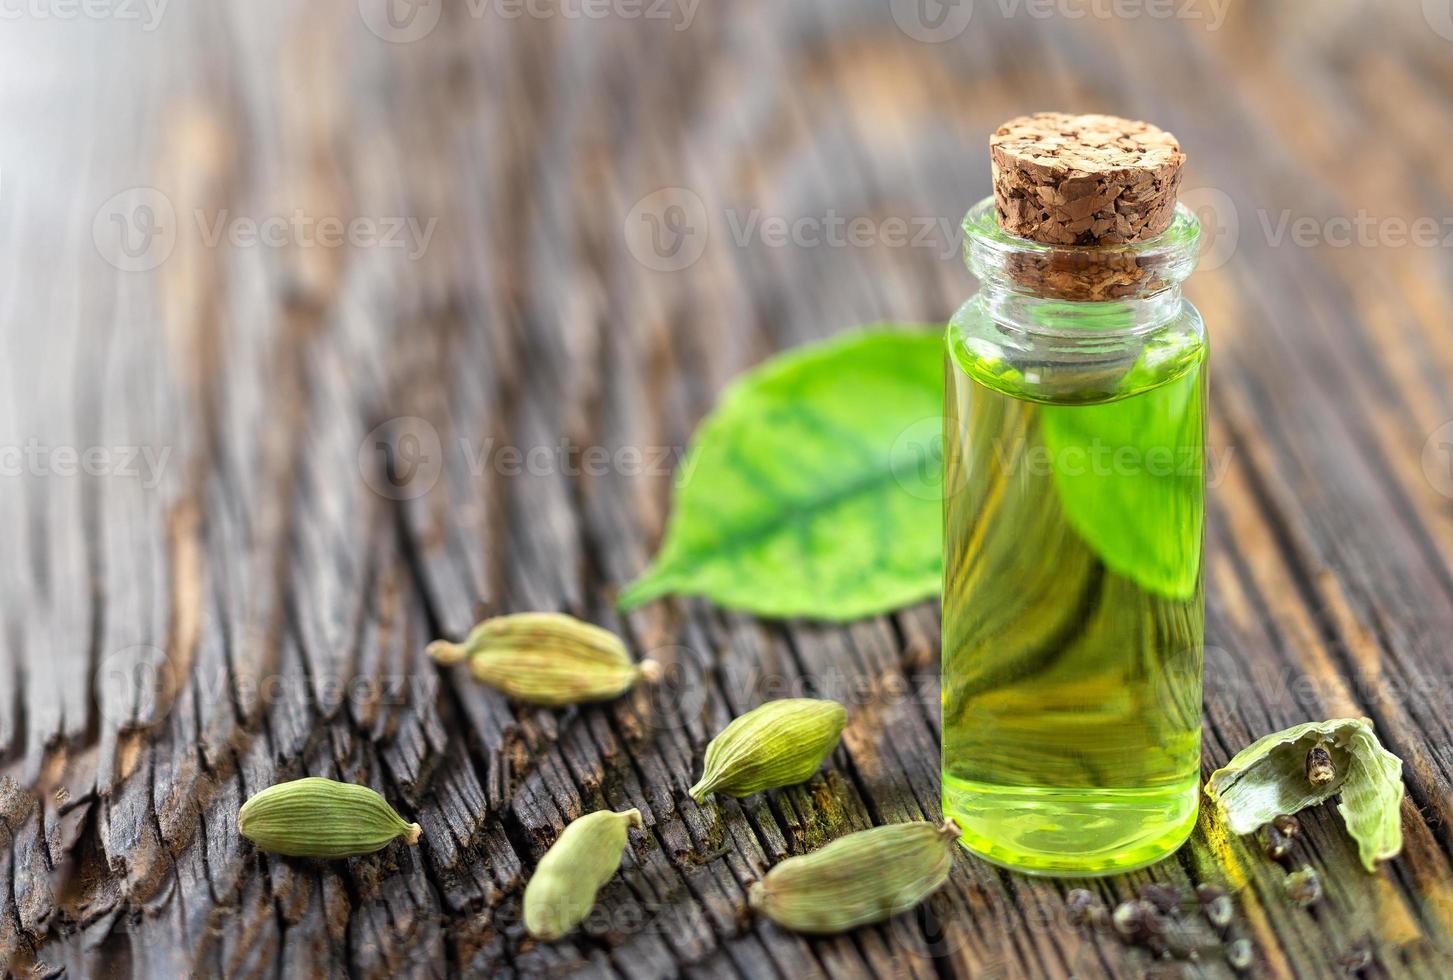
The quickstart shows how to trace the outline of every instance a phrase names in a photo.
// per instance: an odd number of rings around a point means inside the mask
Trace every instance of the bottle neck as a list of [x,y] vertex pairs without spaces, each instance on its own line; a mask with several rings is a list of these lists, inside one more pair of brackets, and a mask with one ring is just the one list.
[[1181,312],[1183,300],[1180,286],[1173,286],[1149,296],[1109,301],[1073,301],[1019,292],[997,283],[985,282],[975,299],[985,315],[1006,326],[1027,332],[1062,335],[1066,338],[1141,335],[1169,325]]
[[1190,210],[1180,206],[1169,230],[1146,242],[1104,246],[1051,246],[1010,235],[999,226],[993,197],[976,204],[964,220],[966,263],[982,284],[976,301],[984,314],[1006,328],[1059,339],[1068,346],[1081,340],[1093,344],[1113,337],[1128,338],[1150,333],[1175,321],[1184,307],[1180,286],[1193,269],[1198,256],[1199,224]]

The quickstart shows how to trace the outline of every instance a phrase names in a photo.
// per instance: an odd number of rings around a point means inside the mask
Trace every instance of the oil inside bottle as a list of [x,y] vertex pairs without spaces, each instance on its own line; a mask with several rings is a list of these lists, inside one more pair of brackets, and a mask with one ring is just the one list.
[[1203,335],[1194,332],[1097,356],[1012,358],[966,338],[964,324],[974,325],[971,303],[948,329],[946,362],[944,639],[942,655],[944,809],[965,831],[963,844],[993,862],[1022,870],[1057,875],[1103,874],[1143,866],[1176,850],[1195,822],[1198,794],[1203,623],[1203,573],[1205,350]]

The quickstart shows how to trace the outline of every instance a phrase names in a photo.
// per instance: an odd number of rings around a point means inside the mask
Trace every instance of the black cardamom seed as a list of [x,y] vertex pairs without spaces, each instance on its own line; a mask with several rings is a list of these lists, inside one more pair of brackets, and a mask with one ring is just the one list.
[[1261,830],[1261,840],[1264,853],[1273,860],[1280,860],[1288,854],[1291,848],[1291,839],[1274,824],[1266,824]]
[[1147,910],[1153,911],[1147,904],[1137,901],[1127,901],[1116,907],[1112,916],[1112,923],[1117,933],[1126,941],[1136,942],[1148,934],[1145,918]]
[[1115,909],[1112,919],[1115,930],[1126,942],[1141,945],[1157,956],[1170,955],[1165,938],[1166,924],[1154,905],[1142,900],[1132,900],[1123,903]]
[[1168,951],[1175,959],[1185,961],[1199,961],[1200,947],[1190,930],[1180,920],[1170,920],[1165,923],[1166,927],[1165,943]]
[[1300,871],[1290,874],[1285,881],[1285,886],[1288,896],[1298,905],[1304,908],[1310,907],[1320,901],[1323,893],[1321,881],[1314,869],[1305,868]]
[[1335,779],[1337,774],[1335,765],[1330,755],[1324,746],[1319,743],[1308,752],[1306,759],[1306,777],[1311,786],[1320,788],[1329,784]]
[[1275,817],[1272,823],[1287,839],[1295,839],[1300,833],[1301,827],[1300,822],[1295,815],[1286,814]]
[[1370,967],[1372,963],[1371,951],[1365,941],[1359,941],[1347,949],[1339,958],[1339,964],[1344,972],[1349,976],[1358,976]]
[[1071,891],[1066,898],[1066,912],[1069,923],[1074,926],[1097,925],[1104,919],[1105,911],[1101,902],[1094,894],[1084,888],[1078,888]]
[[1156,908],[1159,913],[1166,915],[1172,915],[1178,911],[1181,899],[1180,889],[1174,886],[1156,883],[1152,883],[1144,886],[1139,892],[1141,900],[1147,902]]

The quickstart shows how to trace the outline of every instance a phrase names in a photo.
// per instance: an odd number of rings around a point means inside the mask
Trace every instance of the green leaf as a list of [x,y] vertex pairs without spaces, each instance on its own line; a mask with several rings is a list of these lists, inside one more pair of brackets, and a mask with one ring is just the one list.
[[[1150,591],[1174,599],[1191,599],[1199,581],[1204,503],[1204,413],[1203,370],[1190,370],[1175,380],[1135,396],[1112,402],[1086,405],[1046,405],[1041,412],[1043,438],[1055,463],[1053,474],[1065,515],[1079,536],[1100,555],[1106,566]],[[1152,365],[1137,365],[1135,372],[1152,374]]]
[[[1404,790],[1401,778],[1402,761],[1381,746],[1368,719],[1344,718],[1298,725],[1258,739],[1210,776],[1206,786],[1207,795],[1217,802],[1231,830],[1239,834],[1252,833],[1281,814],[1292,814],[1341,792],[1338,809],[1350,834],[1358,844],[1361,861],[1370,872],[1377,861],[1395,856],[1402,847],[1400,808]],[[1334,779],[1322,787],[1311,787],[1306,774],[1307,753],[1319,744],[1327,750],[1337,771]]]
[[943,359],[941,334],[876,328],[794,350],[769,361],[736,380],[699,429],[677,480],[674,508],[661,550],[651,568],[624,590],[619,603],[625,610],[668,594],[691,594],[773,618],[798,616],[843,621],[894,609],[937,594],[940,586]]

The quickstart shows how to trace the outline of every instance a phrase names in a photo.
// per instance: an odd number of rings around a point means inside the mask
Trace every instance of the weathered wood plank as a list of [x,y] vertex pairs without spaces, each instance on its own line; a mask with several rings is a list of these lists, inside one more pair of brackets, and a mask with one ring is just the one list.
[[[845,937],[803,940],[749,916],[745,888],[779,858],[872,823],[937,815],[937,611],[931,604],[845,628],[763,623],[692,600],[616,616],[613,595],[645,565],[667,519],[671,474],[694,426],[732,376],[773,352],[867,320],[942,321],[973,288],[957,257],[956,217],[989,186],[983,133],[1023,109],[1076,104],[1156,118],[1191,147],[1197,186],[1219,189],[1240,217],[1235,255],[1191,288],[1215,335],[1213,444],[1226,453],[1214,490],[1205,762],[1208,771],[1258,734],[1313,716],[1366,712],[1407,764],[1406,855],[1367,877],[1331,812],[1309,814],[1301,858],[1322,870],[1331,897],[1314,915],[1290,908],[1254,843],[1225,839],[1208,816],[1176,861],[1094,886],[1115,901],[1149,881],[1229,880],[1269,976],[1334,976],[1349,945],[1366,941],[1385,976],[1446,976],[1453,953],[1453,750],[1446,636],[1453,623],[1453,507],[1421,460],[1425,441],[1453,414],[1447,249],[1296,247],[1271,241],[1262,216],[1444,215],[1449,207],[1452,47],[1414,7],[1236,4],[1220,30],[1191,19],[1064,17],[982,3],[963,33],[934,45],[899,26],[910,4],[703,4],[689,20],[492,15],[489,5],[449,4],[439,27],[411,44],[381,40],[355,6],[274,3],[167,9],[153,31],[119,22],[8,20],[0,42],[0,106],[17,146],[0,191],[7,291],[0,301],[0,447],[141,447],[156,465],[140,475],[37,473],[0,477],[0,515],[12,553],[0,579],[0,950],[10,969],[75,975],[488,974],[627,976],[1120,976],[1149,970],[1149,957],[1063,920],[1065,883],[1019,878],[967,858],[925,910]],[[422,655],[428,638],[460,635],[485,612],[563,608],[617,630],[669,667],[666,683],[609,705],[558,713],[521,708]],[[250,792],[305,771],[373,784],[424,826],[422,845],[337,864],[271,860],[238,838],[234,813]],[[826,770],[802,787],[699,807],[685,795],[708,738],[733,715],[767,698],[800,692],[842,698],[853,718]],[[524,936],[519,899],[530,869],[569,819],[597,807],[640,807],[647,824],[582,934],[551,945]],[[116,269],[91,239],[95,215],[116,192],[150,187],[173,209],[176,242],[155,269]],[[294,214],[402,222],[405,247],[318,247],[292,227],[279,247],[205,239],[214,222]],[[655,269],[622,232],[636,203],[673,186],[695,194],[707,240],[686,270]],[[919,240],[774,245],[744,227],[775,218],[826,234],[833,216],[900,220]],[[1195,975],[1230,975],[1213,957]]]

